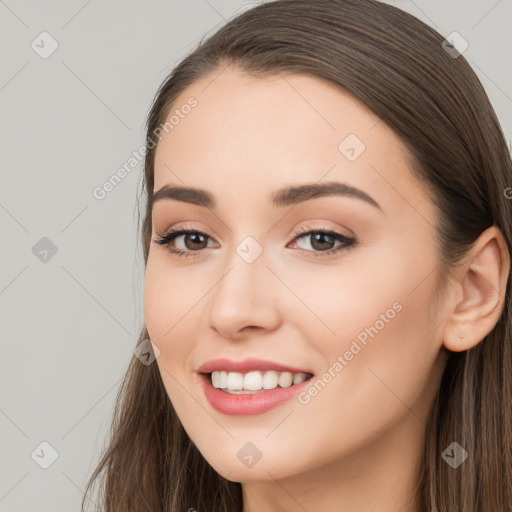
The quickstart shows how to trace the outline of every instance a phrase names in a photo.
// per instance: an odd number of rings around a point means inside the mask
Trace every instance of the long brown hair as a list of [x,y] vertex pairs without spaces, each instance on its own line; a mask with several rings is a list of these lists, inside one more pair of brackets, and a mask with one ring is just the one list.
[[[498,119],[478,78],[465,59],[446,51],[442,35],[412,16],[395,7],[373,0],[278,0],[256,6],[229,21],[179,63],[160,86],[149,113],[143,189],[146,202],[141,234],[146,265],[151,235],[150,201],[154,184],[155,134],[167,117],[178,95],[197,80],[231,65],[255,76],[276,75],[282,72],[307,74],[327,80],[350,93],[399,135],[410,151],[412,173],[421,180],[437,209],[437,234],[441,283],[486,228],[495,224],[504,235],[509,255],[512,251],[512,204],[504,192],[512,183],[512,162]],[[503,512],[512,510],[512,361],[510,296],[507,292],[503,313],[494,329],[475,348],[462,352],[450,352],[439,390],[432,407],[427,426],[420,485],[421,510],[436,512]],[[243,507],[240,483],[228,481],[214,471],[187,436],[168,398],[156,364],[144,365],[134,355],[118,393],[110,435],[101,460],[89,480],[86,494],[101,474],[100,504],[107,512],[178,511],[239,512]],[[467,460],[455,470],[442,459],[442,452],[455,440],[470,454]],[[139,336],[138,345],[149,337],[145,326]]]

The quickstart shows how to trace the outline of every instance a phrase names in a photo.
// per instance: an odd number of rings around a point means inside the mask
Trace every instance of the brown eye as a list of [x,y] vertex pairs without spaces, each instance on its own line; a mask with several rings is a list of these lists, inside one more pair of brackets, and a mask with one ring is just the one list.
[[311,246],[316,250],[321,251],[331,249],[335,241],[333,237],[324,233],[315,233],[317,234],[307,235],[311,237]]
[[[206,248],[207,244],[207,239],[208,237],[198,232],[191,232],[180,235],[184,237],[183,239],[185,243],[184,244],[186,249],[191,250],[200,250]],[[187,243],[188,240],[191,243]]]
[[[309,247],[305,248],[299,248],[305,252],[317,257],[324,256],[338,252],[342,250],[350,248],[356,244],[356,240],[345,236],[332,230],[320,229],[302,228],[294,238],[295,243],[302,239],[309,240]],[[339,242],[338,246],[333,245],[337,242]]]
[[[170,253],[180,256],[195,256],[199,254],[201,250],[207,248],[207,241],[212,238],[197,230],[180,229],[176,230],[172,230],[158,237],[154,242],[165,247]],[[177,246],[176,240],[183,238],[184,239],[179,241],[179,245]]]

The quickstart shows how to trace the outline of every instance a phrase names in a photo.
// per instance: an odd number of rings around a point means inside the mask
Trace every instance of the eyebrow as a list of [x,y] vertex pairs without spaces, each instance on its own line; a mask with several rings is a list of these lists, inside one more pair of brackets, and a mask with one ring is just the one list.
[[[309,183],[298,185],[284,187],[273,192],[270,196],[270,202],[273,207],[283,207],[300,203],[314,198],[335,195],[356,198],[364,201],[382,211],[381,207],[376,200],[363,191],[347,184],[334,181],[319,183]],[[216,202],[212,194],[203,189],[187,187],[181,187],[169,185],[165,185],[150,197],[151,210],[156,202],[166,199],[175,200],[200,206],[212,209],[216,209]]]

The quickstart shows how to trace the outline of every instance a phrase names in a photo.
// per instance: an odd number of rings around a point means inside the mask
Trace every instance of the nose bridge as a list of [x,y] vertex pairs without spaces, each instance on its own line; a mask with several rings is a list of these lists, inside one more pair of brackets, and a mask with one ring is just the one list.
[[278,317],[275,297],[269,279],[272,278],[272,274],[267,267],[268,259],[262,245],[253,236],[247,235],[239,243],[233,246],[233,250],[227,255],[223,265],[223,272],[210,297],[209,318],[210,325],[227,336],[235,336],[238,331],[246,326],[269,328],[276,323]]
[[238,305],[242,308],[252,304],[260,304],[260,296],[263,291],[263,287],[268,280],[266,274],[270,272],[266,266],[267,259],[264,253],[263,247],[253,236],[246,236],[243,240],[234,246],[230,254],[226,256],[224,268],[223,277],[216,286],[215,301],[218,305],[221,300],[231,302]]

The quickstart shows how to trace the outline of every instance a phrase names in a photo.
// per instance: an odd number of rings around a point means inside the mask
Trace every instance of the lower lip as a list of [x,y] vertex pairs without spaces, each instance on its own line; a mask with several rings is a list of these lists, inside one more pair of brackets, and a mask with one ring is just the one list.
[[214,387],[209,374],[199,374],[203,384],[203,388],[207,399],[213,408],[219,412],[228,415],[240,416],[260,414],[264,413],[274,408],[291,399],[295,396],[305,387],[310,384],[312,377],[301,383],[284,388],[278,387],[274,389],[250,394],[234,394],[226,392]]

